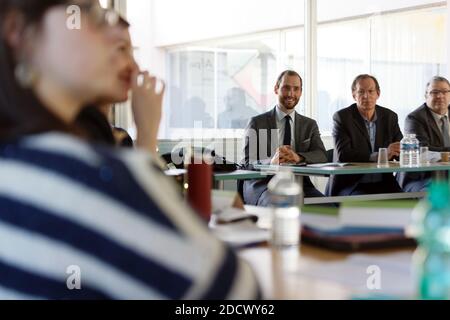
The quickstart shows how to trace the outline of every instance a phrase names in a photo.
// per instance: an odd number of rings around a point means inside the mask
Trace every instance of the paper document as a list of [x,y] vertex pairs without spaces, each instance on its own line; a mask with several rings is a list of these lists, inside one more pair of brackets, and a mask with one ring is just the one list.
[[413,210],[417,204],[417,201],[368,201],[364,202],[354,202],[344,203],[340,209],[339,218],[342,226],[374,227],[385,228],[397,228],[406,229],[411,222]]
[[329,163],[311,164],[307,166],[309,167],[314,168],[318,168],[335,167],[341,167],[352,166],[352,164],[350,163],[340,163],[334,162],[333,163]]
[[212,193],[212,209],[214,213],[219,213],[223,211],[233,207],[233,204],[236,196],[236,192],[231,191],[217,190],[213,190]]
[[214,214],[217,224],[232,223],[248,219],[254,222],[258,221],[258,217],[255,215],[248,213],[243,210],[234,208],[226,208],[217,213]]
[[235,223],[219,225],[212,227],[212,232],[221,240],[235,247],[240,247],[267,242],[270,238],[270,231],[268,230],[259,228],[255,223],[249,220],[244,221]]
[[441,161],[441,153],[439,152],[428,151],[427,158],[427,160],[431,163],[436,163],[440,161]]
[[[323,230],[332,230],[340,227],[340,222],[336,214],[329,213],[336,209],[332,208],[321,208],[315,207],[315,212],[309,211],[313,208],[309,207],[302,208],[300,218],[301,224],[316,228],[319,228]],[[260,228],[269,229],[272,227],[272,209],[264,207],[249,206],[245,206],[247,214],[254,215],[258,217],[258,222],[257,224]]]

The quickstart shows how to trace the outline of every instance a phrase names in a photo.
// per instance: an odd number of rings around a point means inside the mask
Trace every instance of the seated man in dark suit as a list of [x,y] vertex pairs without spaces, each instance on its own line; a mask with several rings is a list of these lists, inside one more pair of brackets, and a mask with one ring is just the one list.
[[[380,87],[376,78],[365,74],[357,76],[352,85],[352,94],[356,103],[336,113],[333,118],[334,122],[333,135],[335,146],[334,161],[341,162],[377,162],[379,148],[388,148],[388,154],[389,160],[399,156],[400,150],[400,142],[403,137],[399,127],[397,114],[376,104],[380,96]],[[356,195],[368,194],[401,192],[401,189],[392,174],[372,174],[368,175],[357,175],[331,176],[327,192],[333,196]]]
[[[450,151],[449,115],[450,93],[450,83],[445,77],[433,77],[427,85],[425,94],[426,102],[420,107],[408,115],[405,122],[405,129],[406,133],[416,134],[421,146],[427,146],[430,151],[443,152]],[[425,192],[430,183],[431,177],[430,173],[412,173],[399,175],[399,182],[404,191],[409,192]]]
[[[298,164],[303,162],[310,163],[319,163],[326,162],[326,152],[316,122],[297,113],[295,109],[299,102],[302,94],[302,79],[297,72],[288,70],[280,75],[275,86],[275,93],[278,97],[278,105],[270,111],[251,119],[246,129],[244,155],[243,164],[248,167],[257,162],[268,164]],[[268,206],[270,202],[267,185],[271,178],[261,180],[244,181],[244,199],[247,204],[262,206]],[[318,197],[323,196],[314,186],[307,176],[304,180],[303,190],[306,197]]]

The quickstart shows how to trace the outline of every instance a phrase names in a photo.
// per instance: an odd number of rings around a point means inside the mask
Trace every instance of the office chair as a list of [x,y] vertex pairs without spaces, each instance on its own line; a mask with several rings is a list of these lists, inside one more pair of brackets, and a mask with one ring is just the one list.
[[331,162],[329,163],[333,162],[334,154],[334,149],[329,149],[331,150],[327,150],[326,153],[327,158],[327,162]]
[[[334,158],[334,149],[331,149],[326,151],[327,161],[328,162],[330,163],[333,162]],[[330,196],[330,184],[328,180],[325,190],[325,196]]]

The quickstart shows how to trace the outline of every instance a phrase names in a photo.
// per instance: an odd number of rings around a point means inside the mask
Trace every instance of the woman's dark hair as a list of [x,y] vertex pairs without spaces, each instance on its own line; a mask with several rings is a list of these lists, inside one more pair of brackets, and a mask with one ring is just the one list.
[[94,106],[89,106],[82,109],[82,110],[78,115],[74,123],[83,130],[86,134],[86,138],[91,142],[92,142],[114,146],[117,144],[116,143],[111,126],[104,114],[100,111],[98,107]]
[[47,10],[54,6],[66,3],[64,0],[0,0],[0,141],[13,140],[25,135],[50,131],[63,131],[68,132],[73,130],[41,104],[31,89],[25,89],[20,86],[16,80],[15,75],[15,70],[17,62],[12,49],[8,44],[5,38],[5,27],[4,22],[7,16],[12,12],[16,12],[23,17],[26,27],[33,26],[38,27],[43,17]]

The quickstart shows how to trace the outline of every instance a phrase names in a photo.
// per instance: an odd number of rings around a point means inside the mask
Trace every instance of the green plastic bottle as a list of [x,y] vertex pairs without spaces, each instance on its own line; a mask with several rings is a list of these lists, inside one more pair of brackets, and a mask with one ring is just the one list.
[[450,203],[449,199],[450,195],[450,190],[448,182],[444,181],[436,181],[431,185],[427,200],[418,207],[413,216],[415,234],[419,243],[419,247],[414,255],[415,267],[417,272],[418,288],[419,298],[427,300],[441,300],[450,299]]

